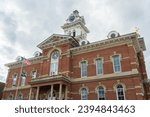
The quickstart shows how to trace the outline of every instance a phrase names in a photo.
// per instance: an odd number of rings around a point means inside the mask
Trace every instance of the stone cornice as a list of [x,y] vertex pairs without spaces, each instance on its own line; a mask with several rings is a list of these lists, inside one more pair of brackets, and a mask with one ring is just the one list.
[[65,29],[70,27],[78,25],[79,24],[88,34],[90,31],[88,29],[83,23],[81,19],[79,19],[75,21],[70,23],[66,23],[62,26],[60,27],[64,29]]
[[[72,46],[78,46],[79,45],[77,41],[71,36],[68,35],[54,34],[52,35],[48,38],[42,42],[38,45],[37,46],[38,48],[43,49],[44,49],[56,46],[64,44],[69,42]],[[55,42],[55,38],[59,40],[57,40]]]
[[[23,89],[21,90],[25,89],[29,89],[31,86],[29,85],[25,85],[27,86],[19,86],[18,89],[20,90]],[[12,87],[8,88],[4,88],[4,91],[13,91],[14,89],[14,91],[18,88],[16,87]]]
[[[12,68],[16,68],[21,67],[22,63],[22,61],[15,61],[17,62],[12,62],[4,65],[7,67]],[[30,65],[40,63],[43,59],[44,57],[43,56],[39,56],[39,57],[28,58],[28,59],[32,64]],[[28,65],[23,65],[26,66]],[[30,66],[29,64],[28,66]]]
[[32,85],[44,83],[51,82],[61,81],[70,83],[71,82],[69,77],[66,76],[62,74],[58,75],[50,76],[41,76],[43,77],[39,76],[41,77],[34,79],[31,80],[30,84]]
[[134,46],[136,53],[140,51],[141,51],[137,36],[137,34],[135,33],[129,33],[131,34],[122,35],[119,37],[108,39],[104,39],[106,40],[99,41],[85,45],[74,48],[71,48],[70,51],[71,51],[73,55],[78,54],[84,53],[89,51],[93,51],[103,49],[117,46],[125,44],[132,44]]
[[93,76],[85,78],[73,78],[75,79],[71,78],[71,82],[74,83],[79,83],[82,82],[80,83],[87,82],[88,82],[100,80],[112,80],[121,79],[119,80],[126,78],[133,77],[134,76],[139,77],[139,73],[137,69],[132,69],[132,71],[129,71],[117,73],[107,74],[100,76]]

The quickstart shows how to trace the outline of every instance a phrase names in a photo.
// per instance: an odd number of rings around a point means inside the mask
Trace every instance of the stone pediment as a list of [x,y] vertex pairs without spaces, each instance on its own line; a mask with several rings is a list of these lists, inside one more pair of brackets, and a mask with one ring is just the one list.
[[63,42],[68,40],[70,37],[71,36],[58,34],[54,34],[52,35],[38,45],[36,46],[39,47],[41,49],[48,45],[53,45],[54,44],[55,45],[57,43],[61,43],[63,40]]

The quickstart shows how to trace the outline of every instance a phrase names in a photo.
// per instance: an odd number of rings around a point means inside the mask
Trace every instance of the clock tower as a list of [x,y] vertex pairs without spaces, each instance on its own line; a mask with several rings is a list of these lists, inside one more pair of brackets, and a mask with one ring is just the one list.
[[87,37],[87,33],[89,33],[89,31],[87,27],[84,25],[86,24],[83,16],[80,16],[78,11],[76,10],[74,11],[72,11],[74,12],[70,14],[65,23],[62,27],[62,28],[64,31],[65,35],[69,35],[74,37],[75,38],[79,41],[80,44],[82,41],[87,42],[86,37]]

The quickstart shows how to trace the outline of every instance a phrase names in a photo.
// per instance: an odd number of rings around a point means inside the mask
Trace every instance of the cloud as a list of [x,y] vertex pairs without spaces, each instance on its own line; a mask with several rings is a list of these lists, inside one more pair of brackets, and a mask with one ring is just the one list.
[[[133,1],[128,0],[124,1],[118,0],[112,1],[114,0],[73,0],[75,1],[67,0],[45,0],[41,1],[33,0],[16,0],[10,1],[4,0],[0,0],[1,7],[0,8],[0,50],[2,50],[0,53],[0,59],[3,63],[0,64],[0,67],[5,70],[3,65],[9,62],[14,61],[17,56],[20,55],[27,57],[32,57],[32,54],[39,49],[35,46],[44,40],[52,34],[55,33],[63,33],[63,30],[60,28],[64,23],[67,18],[73,10],[79,10],[80,14],[85,17],[86,24],[90,31],[88,35],[88,40],[91,42],[101,40],[106,38],[108,33],[112,30],[116,30],[121,34],[130,33],[136,26],[140,28],[140,32],[142,36],[144,36],[147,50],[148,51],[144,52],[146,58],[150,55],[150,43],[149,39],[150,35],[149,33],[150,15],[146,12],[149,10],[150,2],[149,0],[142,1],[132,0]],[[147,70],[150,75],[150,68],[147,64]],[[149,60],[150,59],[146,59],[146,63],[149,64]],[[5,76],[1,73],[0,73],[3,77]]]

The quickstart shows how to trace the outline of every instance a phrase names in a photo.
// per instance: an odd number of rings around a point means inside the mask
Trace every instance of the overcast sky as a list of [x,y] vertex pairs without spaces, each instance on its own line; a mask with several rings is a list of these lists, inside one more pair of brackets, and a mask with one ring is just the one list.
[[15,58],[18,56],[32,57],[35,51],[40,50],[36,46],[45,39],[54,33],[63,34],[63,30],[60,28],[64,23],[67,18],[73,10],[78,10],[83,17],[85,18],[86,24],[90,31],[88,35],[88,39],[90,42],[97,41],[105,39],[110,31],[115,30],[121,34],[124,34],[133,32],[135,27],[139,28],[140,35],[144,38],[147,50],[144,52],[146,65],[147,69],[147,73],[150,74],[150,39],[149,41],[150,35],[150,13],[148,13],[150,5],[150,0],[73,0],[14,0],[0,0],[0,80],[5,80],[7,75],[7,69],[4,64],[15,61]]

